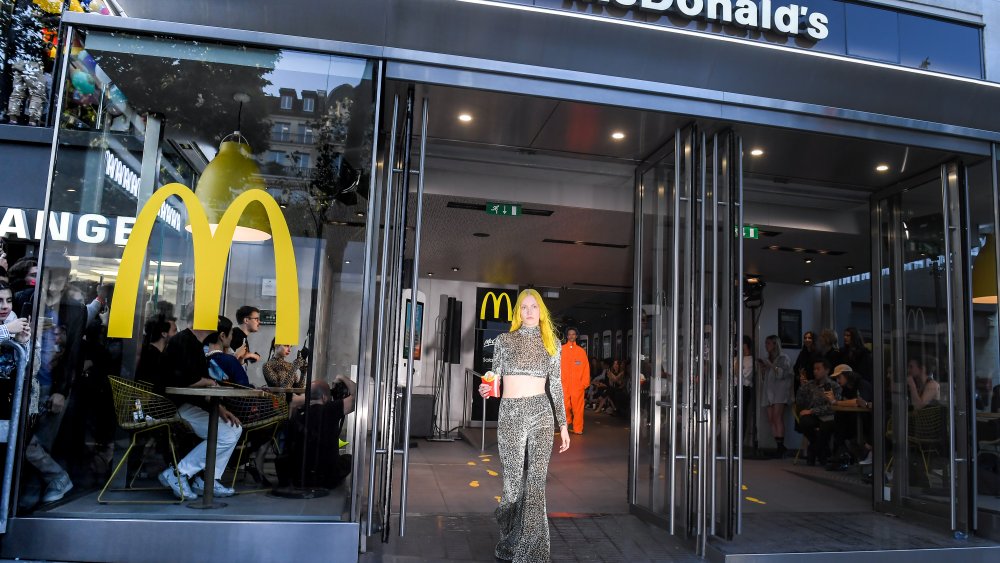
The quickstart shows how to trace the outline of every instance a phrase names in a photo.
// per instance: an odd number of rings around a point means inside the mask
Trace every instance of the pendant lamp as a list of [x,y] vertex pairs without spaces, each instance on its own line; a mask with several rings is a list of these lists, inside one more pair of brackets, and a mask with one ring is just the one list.
[[997,286],[996,239],[994,234],[987,234],[985,243],[981,248],[974,262],[972,276],[973,304],[991,304],[995,305],[998,303]]
[[[223,139],[217,154],[203,171],[195,188],[195,193],[204,207],[213,234],[221,219],[232,201],[246,190],[253,189],[265,190],[266,186],[259,169],[257,162],[253,159],[249,144],[237,131]],[[233,240],[239,242],[257,242],[271,239],[270,225],[265,209],[258,203],[254,202],[247,207],[238,224]]]

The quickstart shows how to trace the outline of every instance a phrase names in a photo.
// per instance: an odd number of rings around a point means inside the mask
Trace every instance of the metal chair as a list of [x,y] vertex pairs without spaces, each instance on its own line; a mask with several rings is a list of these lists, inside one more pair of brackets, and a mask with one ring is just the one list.
[[944,407],[938,406],[927,406],[921,409],[912,411],[909,415],[909,421],[908,443],[919,451],[923,462],[928,483],[930,483],[930,454],[940,454],[942,450],[943,440],[945,438]]
[[[796,452],[795,456],[793,460],[793,465],[797,465],[802,452],[808,448],[808,439],[803,433],[800,441],[800,445]],[[796,429],[798,429],[800,420],[800,408],[797,403],[793,403],[793,407],[792,411],[795,422]]]
[[[225,405],[227,409],[240,419],[243,429],[242,439],[238,447],[239,451],[230,487],[235,487],[239,472],[250,435],[252,432],[270,429],[272,433],[266,445],[273,445],[276,450],[278,446],[276,436],[279,425],[289,419],[289,406],[283,395],[267,393],[262,397],[252,397],[231,399],[226,401]],[[248,491],[240,491],[245,493],[266,491],[270,489],[256,489]],[[263,467],[258,469],[263,476]]]
[[[177,504],[187,499],[175,500],[108,500],[103,497],[118,473],[125,464],[140,435],[160,429],[165,429],[174,467],[178,466],[172,435],[172,426],[186,427],[187,425],[178,415],[175,405],[164,397],[153,392],[150,384],[114,376],[110,376],[113,404],[118,424],[122,429],[132,434],[130,444],[98,496],[97,501],[102,504]],[[127,482],[124,489],[111,489],[117,491],[139,491],[162,490],[161,487],[136,488],[132,485],[140,472],[138,469],[131,479],[126,478]]]

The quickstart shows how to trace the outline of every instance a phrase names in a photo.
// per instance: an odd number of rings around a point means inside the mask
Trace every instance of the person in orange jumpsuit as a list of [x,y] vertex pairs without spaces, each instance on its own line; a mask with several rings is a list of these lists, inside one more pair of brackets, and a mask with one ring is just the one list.
[[585,403],[585,393],[590,384],[590,366],[586,351],[577,344],[578,331],[572,327],[567,329],[566,334],[567,342],[562,346],[561,355],[561,375],[567,420],[572,427],[573,434],[583,434]]

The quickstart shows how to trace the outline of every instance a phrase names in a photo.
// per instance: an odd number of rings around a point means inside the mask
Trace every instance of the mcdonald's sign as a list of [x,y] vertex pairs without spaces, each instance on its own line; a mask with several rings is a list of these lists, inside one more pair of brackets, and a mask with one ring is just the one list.
[[[511,292],[506,290],[493,290],[480,288],[479,293],[480,313],[479,320],[489,320],[510,322],[513,320],[512,301]],[[487,305],[492,303],[492,317],[487,317]],[[506,304],[506,317],[501,317],[501,308],[504,303]]]
[[277,202],[263,189],[249,189],[239,195],[226,209],[213,233],[203,206],[191,189],[179,183],[170,183],[155,191],[139,213],[123,253],[108,323],[108,337],[131,339],[134,325],[135,306],[149,239],[161,207],[169,197],[176,196],[182,201],[188,212],[194,256],[194,275],[195,283],[193,328],[197,330],[216,330],[224,277],[233,238],[238,223],[247,207],[256,201],[264,207],[271,227],[275,262],[277,292],[276,301],[277,317],[275,337],[276,343],[293,345],[299,342],[299,288],[293,245],[286,221]]

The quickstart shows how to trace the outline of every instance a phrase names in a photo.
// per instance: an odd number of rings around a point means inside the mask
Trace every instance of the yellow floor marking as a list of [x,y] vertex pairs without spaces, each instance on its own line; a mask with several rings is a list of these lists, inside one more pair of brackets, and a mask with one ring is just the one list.
[[474,480],[469,483],[469,486],[473,488],[478,488],[480,485],[478,481]]
[[767,503],[758,499],[754,497],[746,496],[748,497],[745,497],[747,501],[752,502],[757,504],[766,505]]
[[469,461],[468,463],[467,461],[467,465],[472,466],[478,465],[473,461]]
[[745,485],[741,485],[741,490],[746,491],[748,490],[748,487]]
[[500,496],[496,496],[494,497],[499,504],[501,500],[501,497]]
[[491,459],[489,458],[483,458],[480,460],[484,463],[488,463],[491,462]]
[[481,454],[477,457],[484,458],[488,458],[492,456],[489,454]]
[[493,470],[487,470],[487,473],[491,476],[495,477],[499,475],[499,473]]

